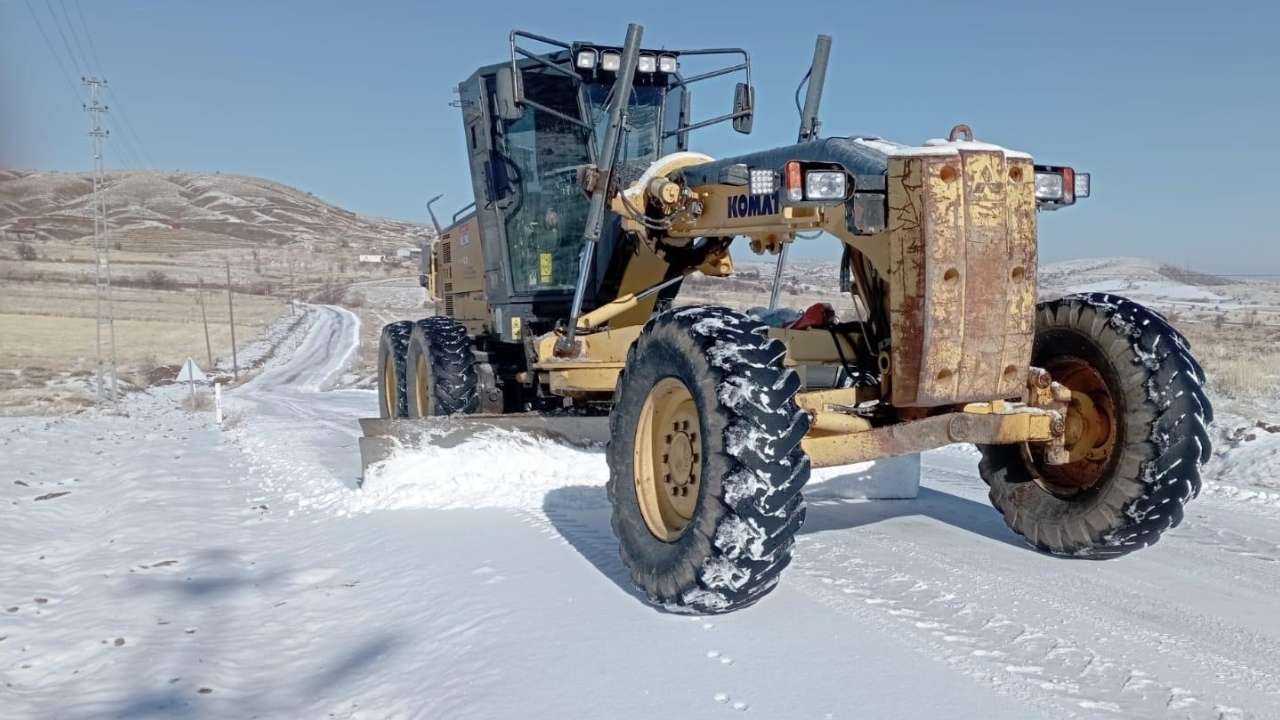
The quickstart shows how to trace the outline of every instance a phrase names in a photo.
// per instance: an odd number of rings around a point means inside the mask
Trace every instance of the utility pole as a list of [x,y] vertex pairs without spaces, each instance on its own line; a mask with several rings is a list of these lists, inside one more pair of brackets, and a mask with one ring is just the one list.
[[211,373],[213,370],[213,362],[207,316],[205,303],[203,296],[203,284],[202,277],[198,276],[198,293],[197,297],[201,311],[204,334],[206,344],[208,367]]
[[229,314],[229,321],[233,359],[233,381],[238,381],[238,360],[236,347],[234,311],[232,293],[232,288],[229,258],[226,261],[226,280]]
[[289,284],[288,301],[290,306],[291,316],[294,314],[295,302],[297,291],[295,272],[294,255],[291,249],[287,251],[287,259],[289,271]]
[[114,407],[117,402],[117,360],[115,341],[110,262],[110,244],[108,236],[106,205],[103,191],[104,183],[104,168],[102,145],[109,132],[102,128],[101,117],[109,108],[99,102],[99,93],[106,85],[106,79],[82,78],[82,84],[89,89],[89,102],[82,107],[89,114],[93,169],[94,238],[95,260],[96,318],[96,369],[98,401],[102,403],[108,400],[107,381],[110,385],[109,399]]

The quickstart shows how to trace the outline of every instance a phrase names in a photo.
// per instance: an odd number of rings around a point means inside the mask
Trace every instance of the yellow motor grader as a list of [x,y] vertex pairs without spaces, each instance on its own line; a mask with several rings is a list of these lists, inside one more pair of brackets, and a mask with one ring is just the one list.
[[[750,133],[755,106],[748,53],[740,49],[651,50],[641,47],[642,28],[631,24],[621,46],[562,41],[518,30],[510,34],[510,60],[477,70],[457,88],[475,198],[440,234],[423,275],[442,312],[419,321],[391,323],[383,329],[379,360],[381,419],[367,421],[364,451],[390,435],[412,435],[420,417],[451,416],[441,426],[466,428],[471,423],[530,428],[570,438],[606,436],[612,525],[633,580],[653,602],[678,611],[715,614],[753,604],[776,584],[806,515],[802,492],[812,467],[840,465],[968,442],[981,449],[980,473],[1010,528],[1044,553],[1083,558],[1112,558],[1151,544],[1180,521],[1210,451],[1204,377],[1185,340],[1160,314],[1121,297],[1093,292],[1037,303],[1037,213],[1067,207],[1089,194],[1089,177],[1068,167],[1036,164],[1029,154],[978,141],[964,125],[944,139],[910,147],[873,136],[819,137],[818,111],[831,40],[820,35],[809,74],[797,143],[719,160],[687,149],[691,133],[719,122]],[[774,314],[678,303],[681,283],[693,273],[722,277],[733,273],[730,245],[742,237],[755,252],[779,255],[770,307],[776,303],[787,247],[819,234],[840,241],[839,281],[857,311],[845,318],[825,308],[782,323]],[[691,87],[704,81],[740,74],[729,113],[700,120],[690,116]]]

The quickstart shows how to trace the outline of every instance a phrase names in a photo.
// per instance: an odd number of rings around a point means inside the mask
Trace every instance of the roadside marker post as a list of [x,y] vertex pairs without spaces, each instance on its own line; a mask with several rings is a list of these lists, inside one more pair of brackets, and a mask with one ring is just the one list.
[[205,373],[201,370],[192,358],[188,357],[181,369],[176,379],[179,382],[185,381],[189,383],[190,389],[191,407],[194,412],[195,409],[195,393],[194,386],[197,381],[204,382],[208,379]]
[[222,384],[219,382],[215,382],[214,385],[215,411],[215,423],[221,426],[223,421],[222,404]]

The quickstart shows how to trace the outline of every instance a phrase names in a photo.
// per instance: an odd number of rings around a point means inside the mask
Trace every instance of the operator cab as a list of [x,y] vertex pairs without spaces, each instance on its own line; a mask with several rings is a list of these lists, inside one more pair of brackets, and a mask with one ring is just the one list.
[[[608,109],[622,54],[621,48],[576,42],[570,44],[517,31],[512,33],[512,60],[479,69],[458,86],[475,199],[474,216],[456,222],[475,221],[482,248],[488,318],[463,318],[476,334],[485,328],[506,342],[518,342],[522,334],[544,332],[568,315],[576,283],[591,197],[584,186],[597,163],[608,122]],[[689,83],[746,69],[746,52],[733,50],[689,51],[693,55],[742,54],[743,63],[699,76],[681,76],[681,52],[641,50],[626,112],[627,124],[618,146],[615,182],[620,187],[636,180],[659,157],[685,148],[688,130],[732,118],[741,131],[741,120],[732,114],[701,123],[689,122]],[[585,287],[584,307],[596,307],[598,298],[612,298],[620,282],[626,243],[617,241],[617,218],[607,217]],[[552,51],[537,54],[517,45],[522,39],[552,46]]]
[[[522,89],[526,99],[523,111],[494,122],[495,187],[510,265],[512,295],[572,292],[576,279],[579,248],[583,237],[589,201],[579,176],[594,165],[607,122],[607,103],[616,75],[595,62],[585,68],[586,59],[596,56],[597,48],[575,49],[578,80],[535,63],[523,72]],[[678,128],[681,99],[685,91],[673,73],[639,73],[628,109],[629,130],[621,141],[620,183],[635,179],[657,158],[676,149],[676,136],[663,137],[665,130]],[[605,58],[618,55],[618,50],[604,50]]]

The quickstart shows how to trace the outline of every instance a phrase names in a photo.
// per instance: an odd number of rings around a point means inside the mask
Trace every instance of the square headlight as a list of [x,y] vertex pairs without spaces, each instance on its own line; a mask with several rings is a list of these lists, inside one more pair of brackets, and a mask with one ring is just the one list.
[[1052,201],[1061,200],[1064,196],[1064,184],[1062,175],[1056,172],[1035,172],[1035,196],[1037,200]]
[[642,54],[638,56],[637,67],[637,71],[645,73],[652,73],[656,71],[657,67],[657,59],[654,55],[646,54]]
[[671,55],[660,55],[658,58],[658,70],[664,73],[675,73],[678,69],[678,62],[676,57]]
[[833,170],[810,170],[805,175],[805,200],[843,200],[846,196],[846,175],[843,171]]
[[597,60],[597,56],[595,51],[591,49],[580,49],[576,56],[576,67],[580,69],[591,69],[595,67]]
[[609,50],[601,53],[600,60],[600,65],[601,69],[611,72],[619,71],[621,55],[618,51]]

